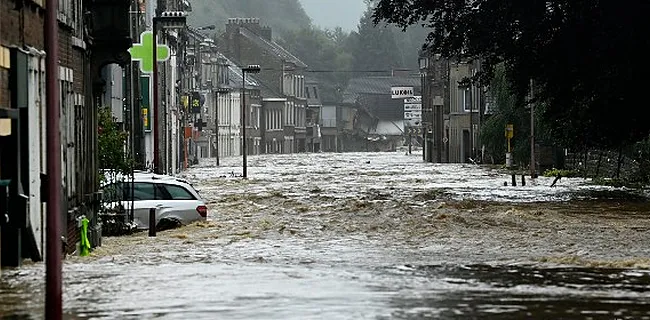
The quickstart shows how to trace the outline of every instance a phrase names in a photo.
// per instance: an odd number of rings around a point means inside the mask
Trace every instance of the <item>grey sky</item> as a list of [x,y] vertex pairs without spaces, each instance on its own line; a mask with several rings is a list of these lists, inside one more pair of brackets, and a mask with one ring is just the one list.
[[365,10],[366,6],[363,0],[300,0],[305,10],[312,20],[315,25],[330,29],[340,26],[343,30],[347,31],[356,30],[359,19]]

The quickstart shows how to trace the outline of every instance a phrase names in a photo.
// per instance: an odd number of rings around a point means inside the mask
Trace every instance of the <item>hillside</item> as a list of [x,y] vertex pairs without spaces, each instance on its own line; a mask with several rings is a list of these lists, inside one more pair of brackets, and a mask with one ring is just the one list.
[[224,30],[228,18],[237,17],[256,17],[261,19],[261,23],[272,27],[275,34],[280,35],[286,34],[290,30],[298,30],[309,26],[311,21],[298,0],[194,0],[190,0],[193,10],[188,19],[191,26],[198,27],[215,24],[217,30]]

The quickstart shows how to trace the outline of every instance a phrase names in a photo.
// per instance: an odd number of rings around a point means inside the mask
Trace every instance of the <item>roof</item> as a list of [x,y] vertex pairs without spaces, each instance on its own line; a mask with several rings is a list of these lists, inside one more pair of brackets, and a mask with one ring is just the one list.
[[[229,83],[228,85],[232,88],[242,88],[242,82],[243,78],[241,68],[235,63],[227,57],[220,52],[217,52],[218,57],[224,59],[228,65],[229,73]],[[188,35],[195,40],[203,42],[210,38],[196,29],[188,27]],[[260,87],[260,83],[254,76],[248,75],[246,77],[246,88],[256,87]],[[215,48],[217,47],[213,45]]]
[[399,121],[379,120],[376,127],[370,130],[369,134],[373,135],[394,136],[399,136],[403,134],[404,130],[404,126],[403,121]]
[[294,55],[275,42],[267,40],[244,27],[240,27],[242,28],[238,28],[240,34],[252,41],[256,44],[262,48],[264,48],[273,53],[277,56],[288,62],[290,62],[301,68],[307,68],[307,65]]
[[421,87],[421,80],[419,76],[404,77],[382,76],[370,76],[366,77],[354,78],[350,80],[346,89],[343,95],[343,103],[350,104],[355,104],[360,96],[365,95],[391,95],[391,87],[401,86],[419,88]]
[[[240,67],[221,53],[219,53],[219,57],[224,59],[228,65],[229,73],[229,86],[233,88],[242,88],[243,75]],[[260,87],[260,82],[254,76],[248,75],[246,77],[246,84],[247,88],[254,87]]]

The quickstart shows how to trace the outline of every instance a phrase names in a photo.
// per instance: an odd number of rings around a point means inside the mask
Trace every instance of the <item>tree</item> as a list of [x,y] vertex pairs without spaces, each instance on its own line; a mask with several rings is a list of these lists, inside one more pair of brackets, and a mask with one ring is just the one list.
[[359,21],[358,31],[350,33],[350,49],[353,56],[353,65],[356,70],[369,72],[372,71],[384,70],[388,71],[398,68],[403,68],[405,64],[399,53],[400,52],[392,29],[388,26],[380,26],[372,22],[372,10],[370,6]]
[[[105,107],[98,110],[99,119],[98,123],[99,127],[98,129],[99,169],[108,170],[114,174],[127,174],[131,168],[133,163],[131,158],[127,156],[125,149],[125,145],[128,134],[119,129],[113,118],[111,109]],[[100,178],[105,179],[106,177],[102,175]]]
[[[495,69],[494,76],[488,87],[491,104],[491,113],[485,120],[481,127],[480,132],[481,140],[486,149],[488,155],[496,159],[501,159],[502,161],[494,161],[500,163],[505,159],[505,154],[507,151],[507,141],[505,137],[505,128],[507,124],[512,124],[514,128],[514,136],[511,140],[511,152],[515,163],[529,163],[530,155],[530,109],[518,108],[518,101],[506,76],[504,65],[497,65]],[[536,122],[536,127],[537,135],[536,140],[540,140],[540,132],[543,136],[544,129]],[[536,115],[542,109],[537,109]]]
[[609,0],[454,0],[376,0],[373,16],[373,23],[388,22],[403,28],[416,24],[421,24],[431,29],[424,45],[449,58],[482,60],[484,69],[475,80],[487,83],[491,79],[498,64],[503,64],[506,77],[511,84],[520,108],[524,106],[532,79],[534,83],[535,102],[544,104],[542,119],[556,139],[568,146],[589,146],[611,148],[624,144],[629,145],[647,136],[650,132],[650,121],[630,114],[641,113],[645,104],[635,97],[646,88],[650,65],[642,58],[650,41],[646,33],[650,28],[650,20],[645,17],[650,8],[650,2],[643,0],[632,0],[624,2]]
[[335,71],[351,70],[352,57],[344,47],[349,36],[339,28],[332,30],[323,30],[314,26],[310,26],[289,32],[279,40],[280,44],[287,48],[309,66],[309,69],[314,72],[309,74],[319,81],[322,101],[340,101],[340,89],[345,87],[349,78],[349,73]]

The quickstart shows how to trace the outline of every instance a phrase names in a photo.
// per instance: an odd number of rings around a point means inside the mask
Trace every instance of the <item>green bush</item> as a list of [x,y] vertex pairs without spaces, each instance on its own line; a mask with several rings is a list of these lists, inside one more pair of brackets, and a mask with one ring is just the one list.
[[[133,164],[131,157],[126,153],[126,142],[128,134],[120,129],[116,123],[110,108],[105,107],[98,110],[98,145],[99,153],[98,157],[99,165],[99,169],[109,171],[115,174],[128,174]],[[103,172],[99,173],[100,182],[106,179]]]
[[578,170],[568,170],[558,169],[552,168],[554,169],[549,169],[544,172],[543,175],[545,177],[555,177],[559,176],[564,177],[570,177],[568,178],[575,177],[580,177],[581,175],[580,171]]

